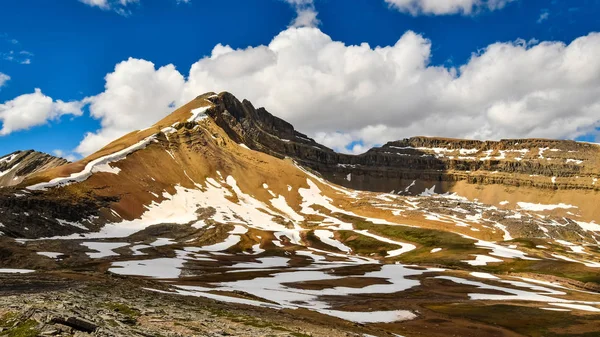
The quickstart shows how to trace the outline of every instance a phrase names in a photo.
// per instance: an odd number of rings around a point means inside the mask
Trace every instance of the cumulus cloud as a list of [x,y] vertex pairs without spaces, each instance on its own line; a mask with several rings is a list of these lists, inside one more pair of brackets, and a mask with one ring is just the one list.
[[63,158],[67,160],[68,161],[73,162],[77,160],[77,156],[71,153],[58,149],[54,150],[53,149],[52,153],[54,156]]
[[450,15],[454,14],[471,15],[486,10],[492,11],[501,9],[509,3],[517,0],[384,0],[389,4],[391,8],[397,9],[401,12],[408,13],[414,16],[421,15]]
[[0,122],[2,122],[2,129],[0,129],[0,136],[7,135],[15,131],[28,129],[34,126],[45,124],[48,120],[54,120],[64,115],[72,115],[79,116],[82,114],[80,102],[64,102],[60,100],[55,101],[51,98],[43,94],[40,89],[35,89],[34,93],[21,95],[0,105]]
[[367,44],[349,45],[335,41],[316,28],[289,28],[278,35],[267,45],[235,50],[228,46],[217,45],[210,54],[192,65],[186,79],[171,65],[158,68],[148,61],[131,59],[120,64],[107,76],[106,91],[90,99],[92,115],[102,121],[102,130],[87,135],[76,151],[87,155],[121,134],[148,126],[173,110],[173,105],[182,105],[202,93],[210,91],[229,91],[241,98],[245,98],[286,120],[326,145],[345,152],[359,152],[387,141],[418,135],[484,139],[539,137],[569,139],[594,132],[600,125],[600,75],[600,34],[594,33],[579,38],[568,44],[560,42],[515,41],[492,44],[476,53],[464,64],[458,67],[431,65],[432,42],[417,33],[408,31],[392,46],[372,47]]
[[0,88],[4,86],[11,78],[11,77],[5,74],[0,72]]
[[150,126],[173,110],[178,102],[176,102],[184,87],[184,78],[171,64],[157,69],[154,64],[148,61],[131,58],[116,65],[115,70],[106,76],[105,91],[98,95],[84,99],[84,103],[89,104],[90,113],[92,117],[101,120],[101,129],[96,132],[86,134],[84,139],[75,150],[82,154],[89,154],[97,150],[111,141],[135,129],[142,129]]
[[290,24],[291,27],[314,27],[319,26],[320,22],[317,17],[318,13],[314,5],[314,0],[283,0],[293,6],[296,11],[297,16]]

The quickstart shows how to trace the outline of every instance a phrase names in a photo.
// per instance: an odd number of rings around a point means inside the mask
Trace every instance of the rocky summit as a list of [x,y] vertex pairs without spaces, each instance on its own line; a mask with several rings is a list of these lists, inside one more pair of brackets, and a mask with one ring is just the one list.
[[598,336],[600,321],[600,176],[600,145],[580,142],[539,139],[484,141],[421,137],[396,140],[358,155],[336,153],[298,131],[291,124],[226,92],[202,94],[149,128],[127,134],[88,157],[73,163],[33,151],[19,152],[0,158],[0,327],[0,336],[426,336]]

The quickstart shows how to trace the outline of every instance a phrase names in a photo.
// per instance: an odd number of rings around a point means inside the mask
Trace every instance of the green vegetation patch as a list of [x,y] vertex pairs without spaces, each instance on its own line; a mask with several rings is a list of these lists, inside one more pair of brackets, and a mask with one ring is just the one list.
[[[490,251],[475,247],[473,240],[465,238],[457,234],[445,231],[404,226],[395,226],[375,224],[360,218],[344,215],[339,215],[342,220],[352,222],[357,230],[367,230],[371,233],[402,242],[412,243],[418,246],[416,250],[400,255],[398,259],[407,263],[428,263],[443,264],[447,266],[465,266],[461,260],[471,260],[473,254],[485,254]],[[430,251],[435,248],[443,248],[440,252],[433,254]],[[380,245],[385,244],[376,240]]]
[[132,318],[136,318],[140,316],[140,312],[136,309],[130,307],[124,304],[114,302],[110,302],[103,305],[106,308],[119,313],[125,316]]
[[352,231],[339,231],[340,237],[342,242],[348,246],[356,253],[364,255],[368,255],[375,254],[381,256],[386,256],[388,251],[389,251],[401,248],[400,246],[388,243],[382,242],[376,239],[362,235]]
[[38,322],[34,320],[28,320],[17,325],[17,326],[2,333],[0,336],[13,337],[36,337],[41,332],[37,328]]
[[19,314],[14,312],[6,312],[0,319],[0,327],[10,327],[14,325],[19,316]]
[[586,283],[589,282],[600,284],[600,273],[579,263],[575,263],[564,261],[540,260],[538,261],[513,259],[514,260],[495,265],[490,264],[486,266],[479,267],[479,269],[486,272],[499,274],[508,272],[517,273],[534,273],[562,277],[571,279]]
[[[600,321],[600,315],[596,315],[576,316],[568,312],[549,311],[532,307],[505,305],[501,304],[497,305],[481,306],[466,304],[431,304],[426,306],[428,309],[451,316],[451,317],[464,318],[488,324],[502,327],[526,336],[537,337],[556,337],[560,336],[583,337],[587,337],[598,336],[597,331],[592,333],[584,326],[593,327],[595,322]],[[569,334],[564,332],[565,328],[569,330]]]

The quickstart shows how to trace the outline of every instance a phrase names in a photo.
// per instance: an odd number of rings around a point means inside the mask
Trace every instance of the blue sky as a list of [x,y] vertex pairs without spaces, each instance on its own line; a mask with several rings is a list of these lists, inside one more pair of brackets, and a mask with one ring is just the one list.
[[[124,6],[117,3],[95,6],[76,0],[53,1],[37,0],[19,0],[0,3],[0,72],[10,77],[0,88],[0,105],[37,89],[55,101],[77,101],[107,93],[105,76],[115,71],[115,65],[130,58],[152,62],[156,68],[172,64],[187,82],[192,64],[210,55],[217,44],[228,45],[245,61],[249,53],[241,54],[248,47],[268,46],[279,33],[297,29],[289,26],[302,11],[315,12],[317,22],[306,24],[316,30],[315,39],[325,36],[346,46],[368,43],[370,53],[377,46],[393,46],[408,30],[430,44],[426,67],[432,71],[438,66],[449,73],[461,71],[461,66],[472,65],[474,73],[478,68],[471,61],[473,54],[482,55],[494,43],[523,44],[526,51],[545,41],[560,41],[567,46],[576,39],[587,36],[600,28],[600,0],[535,0],[507,0],[502,8],[474,7],[472,12],[433,13],[418,7],[416,12],[393,5],[394,0],[221,0],[217,1],[137,0]],[[382,114],[371,123],[360,117],[360,111],[350,113],[345,102],[324,109],[328,115],[340,115],[339,119],[329,118],[321,124],[314,113],[337,96],[322,97],[318,104],[305,111],[294,106],[276,103],[253,92],[238,92],[233,89],[254,84],[248,77],[245,83],[232,83],[231,90],[223,79],[215,90],[229,90],[240,97],[247,97],[276,114],[291,120],[301,130],[337,149],[361,151],[363,147],[382,143],[373,133],[392,138],[401,138],[429,132],[428,124],[444,116],[469,117],[459,115],[460,105],[448,111],[415,103],[425,113],[436,110],[430,119],[415,119],[405,125],[395,120],[414,118],[415,113],[403,110],[402,104],[381,106]],[[91,118],[89,102],[80,102],[82,113],[50,117],[40,123],[0,136],[0,154],[30,148],[51,153],[56,149],[77,157],[88,153],[77,149],[87,132],[98,132],[109,118],[106,112]],[[558,111],[547,119],[547,127],[540,121],[541,130],[531,127],[517,133],[506,132],[506,136],[543,136],[595,140],[600,117],[595,102],[591,97],[598,89],[598,76],[575,82],[587,86],[586,105],[581,107],[581,121],[569,131],[550,133],[552,120],[564,112]],[[504,138],[503,130],[495,127],[511,121],[495,120],[486,131],[462,129],[447,123],[439,135]],[[540,83],[532,83],[525,91],[492,98],[495,103],[514,99],[512,106],[530,106],[529,95],[539,91]],[[478,102],[486,112],[487,119],[498,114],[499,106]],[[129,114],[116,103],[112,107],[115,114]],[[540,70],[552,65],[551,60],[540,60]],[[155,118],[167,112],[164,108],[147,116]],[[6,105],[0,108],[0,117],[13,107]],[[124,133],[129,126],[119,126],[119,130],[109,134]],[[355,77],[343,77],[344,85]],[[413,5],[418,6],[419,0],[409,0]],[[382,93],[376,99],[386,100]],[[462,102],[468,107],[476,103]],[[309,117],[313,122],[302,122]],[[173,102],[182,103],[178,97]]]

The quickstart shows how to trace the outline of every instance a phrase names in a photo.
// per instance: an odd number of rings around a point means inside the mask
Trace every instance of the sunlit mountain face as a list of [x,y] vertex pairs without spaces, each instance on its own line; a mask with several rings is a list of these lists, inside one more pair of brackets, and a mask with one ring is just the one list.
[[24,0],[0,3],[0,39],[0,336],[116,336],[457,337],[600,337],[600,42],[598,1],[514,0],[275,0],[160,0]]
[[[600,311],[597,272],[600,267],[596,180],[600,145],[539,139],[519,139],[487,142],[442,138],[417,137],[391,142],[360,155],[339,154],[294,129],[291,124],[228,93],[200,95],[150,127],[127,134],[88,157],[74,163],[60,162],[45,154],[39,165],[57,164],[22,177],[13,172],[18,162],[4,170],[20,182],[1,188],[3,264],[7,279],[41,277],[60,283],[107,286],[116,276],[140,290],[124,304],[135,313],[135,325],[161,332],[162,327],[145,326],[143,302],[159,294],[171,301],[198,301],[235,308],[237,315],[247,315],[258,309],[266,313],[269,324],[281,324],[270,313],[281,311],[298,319],[310,321],[310,330],[332,323],[351,333],[423,333],[425,322],[439,318],[439,335],[463,330],[472,325],[500,334],[510,330],[516,317],[505,312],[528,312],[549,327],[557,327],[556,315],[571,319],[571,327],[584,329]],[[36,153],[16,153],[1,159],[9,164]],[[494,326],[476,319],[482,314],[503,323]],[[106,292],[92,300],[105,307]],[[125,333],[124,327],[110,327],[110,331]],[[92,280],[78,281],[82,272]],[[294,325],[283,325],[292,334]],[[178,321],[167,313],[168,322]]]

